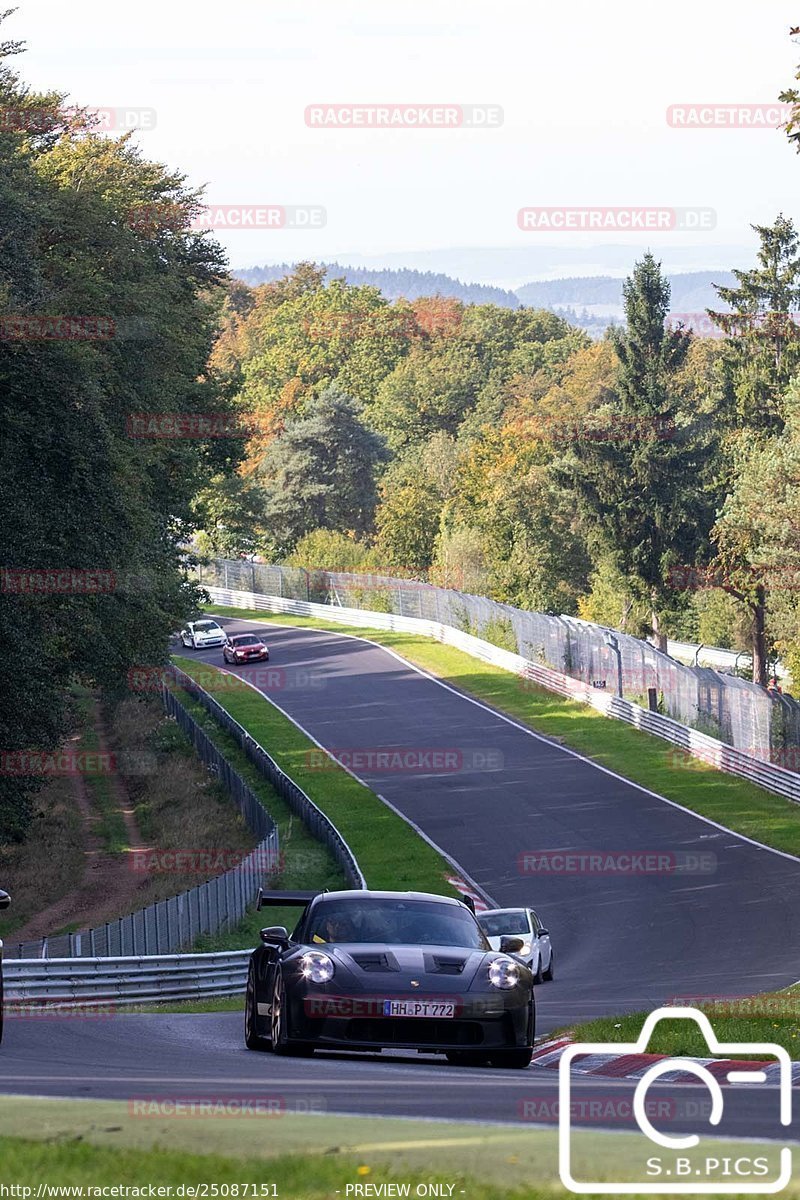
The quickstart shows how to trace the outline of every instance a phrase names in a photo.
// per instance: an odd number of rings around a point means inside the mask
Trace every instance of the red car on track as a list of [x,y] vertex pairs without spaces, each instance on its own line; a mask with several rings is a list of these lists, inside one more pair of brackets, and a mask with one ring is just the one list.
[[238,664],[255,661],[269,661],[269,648],[257,634],[248,633],[229,635],[223,649],[224,660],[229,663]]

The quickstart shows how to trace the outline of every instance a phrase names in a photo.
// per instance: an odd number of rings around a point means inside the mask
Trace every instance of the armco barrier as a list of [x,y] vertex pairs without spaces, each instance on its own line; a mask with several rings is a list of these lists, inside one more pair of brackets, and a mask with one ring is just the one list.
[[271,565],[240,560],[212,560],[195,568],[200,585],[360,610],[379,611],[446,625],[499,645],[523,657],[596,688],[604,688],[646,708],[653,689],[658,699],[658,711],[683,725],[697,729],[752,756],[795,770],[792,756],[800,753],[800,702],[787,691],[767,690],[731,671],[731,662],[723,655],[722,669],[696,663],[693,653],[688,664],[639,637],[572,616],[522,609],[472,592],[430,584],[419,579],[333,570]]
[[315,838],[326,844],[341,867],[351,887],[361,889],[368,886],[351,849],[336,827],[306,794],[275,762],[263,747],[206,691],[187,674],[176,667],[171,667],[169,673],[174,682],[197,700],[236,741],[252,763],[303,822]]
[[800,775],[740,750],[667,717],[522,657],[453,627],[425,619],[335,606],[235,590],[205,586],[214,603],[232,607],[312,617],[350,626],[399,631],[427,636],[459,649],[476,658],[507,670],[559,695],[590,705],[608,717],[623,721],[643,731],[671,742],[675,746],[723,771],[739,776],[796,803],[800,803]]
[[4,964],[4,981],[7,1016],[13,1018],[16,1006],[20,1016],[67,1008],[96,1008],[112,1012],[117,1006],[244,993],[250,949],[223,953],[152,956],[10,960]]

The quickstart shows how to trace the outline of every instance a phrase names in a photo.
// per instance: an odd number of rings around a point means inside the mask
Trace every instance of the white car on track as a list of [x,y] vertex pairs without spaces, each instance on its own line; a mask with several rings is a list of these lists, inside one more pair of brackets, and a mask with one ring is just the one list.
[[520,939],[523,944],[515,955],[522,959],[532,972],[536,983],[553,980],[554,974],[554,959],[549,930],[543,927],[535,911],[530,908],[508,908],[477,912],[477,918],[493,949],[499,950],[502,939],[510,937]]
[[227,636],[223,628],[215,621],[211,619],[202,619],[197,621],[187,623],[186,627],[180,631],[180,638],[184,647],[198,649],[222,646],[227,643]]

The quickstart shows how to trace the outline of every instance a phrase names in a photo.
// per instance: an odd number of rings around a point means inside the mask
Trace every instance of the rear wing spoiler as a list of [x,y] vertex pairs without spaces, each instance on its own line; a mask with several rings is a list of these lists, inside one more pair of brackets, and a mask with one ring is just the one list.
[[323,893],[322,889],[314,891],[266,891],[260,888],[256,907],[259,910],[265,907],[298,906],[307,907],[312,900]]

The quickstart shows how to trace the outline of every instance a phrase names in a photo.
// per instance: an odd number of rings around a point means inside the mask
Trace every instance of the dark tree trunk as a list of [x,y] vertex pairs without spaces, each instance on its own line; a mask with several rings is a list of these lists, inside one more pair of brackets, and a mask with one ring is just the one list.
[[753,682],[762,686],[766,687],[768,680],[766,642],[766,596],[764,587],[760,584],[756,590],[756,597],[753,608],[752,645],[753,669]]
[[660,628],[659,617],[655,605],[655,595],[652,595],[651,625],[653,641],[657,649],[665,653],[667,652],[667,638]]

